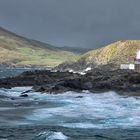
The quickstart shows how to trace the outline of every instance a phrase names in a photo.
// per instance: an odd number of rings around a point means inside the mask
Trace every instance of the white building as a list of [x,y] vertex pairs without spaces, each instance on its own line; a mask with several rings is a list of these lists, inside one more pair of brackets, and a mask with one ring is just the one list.
[[120,69],[126,69],[131,70],[135,70],[136,72],[140,72],[140,49],[136,54],[136,58],[135,59],[134,64],[122,64],[120,65]]
[[140,49],[136,54],[136,60],[140,60]]
[[124,69],[127,70],[125,69],[131,70],[135,70],[135,65],[133,64],[121,64],[120,67],[120,69]]
[[135,66],[135,70],[136,72],[140,72],[140,52],[139,50],[136,54]]

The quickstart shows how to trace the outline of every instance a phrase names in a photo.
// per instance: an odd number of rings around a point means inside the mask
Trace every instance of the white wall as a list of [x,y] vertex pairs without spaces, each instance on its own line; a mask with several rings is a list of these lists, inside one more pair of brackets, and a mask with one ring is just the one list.
[[135,69],[135,65],[133,64],[121,64],[120,67],[120,69],[125,69],[134,70]]
[[140,59],[140,52],[139,50],[136,54],[136,59]]
[[135,65],[133,64],[129,64],[129,68],[130,70],[134,70],[135,69]]

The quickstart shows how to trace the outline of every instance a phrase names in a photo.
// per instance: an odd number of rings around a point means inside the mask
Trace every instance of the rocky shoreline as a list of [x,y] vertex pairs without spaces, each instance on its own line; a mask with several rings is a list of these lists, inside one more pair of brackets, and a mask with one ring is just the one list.
[[44,65],[45,66],[41,65],[22,65],[12,64],[4,63],[0,63],[0,68],[11,69],[45,69],[50,70],[53,68],[49,67],[48,67]]
[[111,91],[111,90],[116,91],[120,93],[132,93],[137,96],[139,96],[140,94],[140,73],[137,73],[133,71],[127,70],[109,70],[96,68],[90,71],[85,75],[81,75],[77,73],[63,72],[52,72],[48,70],[39,70],[23,72],[23,73],[17,76],[0,79],[0,87],[3,88],[8,88],[24,86],[32,86],[34,91],[45,93],[50,93],[54,94],[61,93],[68,91],[77,91],[88,90],[92,92],[96,92]]

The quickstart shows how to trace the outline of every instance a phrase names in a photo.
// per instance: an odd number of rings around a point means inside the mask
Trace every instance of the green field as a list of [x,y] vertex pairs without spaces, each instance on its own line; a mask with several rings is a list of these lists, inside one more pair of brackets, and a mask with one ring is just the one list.
[[53,67],[58,65],[66,61],[72,61],[76,59],[77,55],[71,52],[60,50],[60,49],[49,44],[47,44],[33,40],[32,40],[18,36],[14,34],[0,28],[0,64],[7,64],[24,65],[39,65]]

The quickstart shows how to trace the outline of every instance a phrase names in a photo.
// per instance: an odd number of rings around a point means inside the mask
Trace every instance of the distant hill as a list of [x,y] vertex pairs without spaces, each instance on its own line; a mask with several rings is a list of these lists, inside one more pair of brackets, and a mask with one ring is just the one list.
[[84,68],[89,65],[97,67],[102,65],[113,64],[115,66],[120,67],[118,66],[122,63],[134,63],[134,59],[138,50],[140,50],[140,40],[123,40],[111,44],[102,48],[101,48],[94,50],[88,52],[80,56],[75,62],[71,63],[65,63],[59,66],[60,67],[70,68],[74,68],[74,67],[78,69],[78,68],[80,69]]
[[64,47],[60,47],[60,49],[71,52],[79,54],[83,54],[91,50],[91,48],[85,48],[74,46],[76,47],[65,46]]
[[53,46],[49,44],[34,40],[23,37],[4,29],[0,27],[0,65],[7,65],[26,66],[30,66],[34,65],[35,66],[44,66],[53,67],[58,65],[64,62],[65,61],[72,61],[76,56],[74,53],[63,50]]

